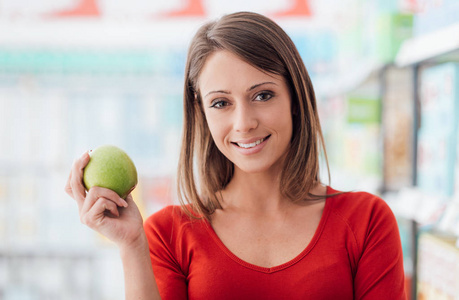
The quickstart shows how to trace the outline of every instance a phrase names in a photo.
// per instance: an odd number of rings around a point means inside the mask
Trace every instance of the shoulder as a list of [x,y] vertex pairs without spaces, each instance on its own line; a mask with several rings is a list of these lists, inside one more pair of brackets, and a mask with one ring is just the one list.
[[186,211],[188,209],[192,213],[191,207],[183,207],[179,205],[171,205],[163,208],[153,214],[144,221],[144,229],[150,243],[163,243],[172,247],[177,247],[181,245],[184,240],[190,242],[198,238],[197,236],[204,230],[202,230],[206,223],[201,218],[193,218],[188,215]]
[[191,221],[191,220],[180,205],[170,205],[165,207],[154,213],[145,220],[144,225],[145,229],[149,231],[153,230],[158,231],[169,231],[173,229],[173,227],[178,228],[185,225]]
[[166,206],[149,216],[145,222],[148,223],[165,222],[169,221],[172,217],[176,217],[182,214],[182,210],[181,206],[177,205],[169,205],[167,206]]
[[[404,299],[404,289],[403,254],[396,219],[388,204],[381,197],[365,192],[346,192],[328,199],[330,206],[330,216],[337,227],[333,228],[338,232],[343,233],[354,278],[354,293],[356,298],[387,299]],[[343,227],[344,231],[338,230]]]
[[[348,229],[351,230],[356,239],[361,241],[367,238],[371,234],[379,234],[383,235],[387,233],[398,229],[397,223],[394,215],[388,204],[380,196],[365,192],[344,192],[344,193],[331,197],[327,199],[330,209],[331,216],[345,224]],[[332,189],[332,193],[338,192]]]
[[190,263],[193,252],[197,245],[204,245],[207,243],[206,228],[206,222],[202,219],[190,217],[185,210],[186,208],[179,205],[167,206],[153,214],[145,220],[144,227],[150,250],[150,253],[154,266],[159,266],[167,263],[169,268],[172,266],[179,269],[186,274]]
[[393,213],[387,203],[379,196],[366,192],[361,191],[341,192],[334,190],[330,188],[330,193],[342,193],[331,197],[327,201],[331,201],[331,208],[333,212],[341,215],[345,218],[353,218],[353,216],[358,215],[360,220],[363,215],[367,215],[370,217],[375,217],[383,215],[393,216]]

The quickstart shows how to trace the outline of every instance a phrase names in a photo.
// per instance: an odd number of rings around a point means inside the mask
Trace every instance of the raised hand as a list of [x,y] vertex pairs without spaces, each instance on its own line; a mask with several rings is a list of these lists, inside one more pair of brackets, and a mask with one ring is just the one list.
[[83,175],[83,171],[90,159],[89,155],[86,151],[81,157],[74,162],[65,188],[66,193],[70,195],[77,203],[81,222],[101,234],[120,246],[127,246],[136,241],[143,233],[143,221],[140,213],[130,194],[125,200],[119,197],[117,193],[111,190],[100,187],[94,187],[86,191],[82,181]]

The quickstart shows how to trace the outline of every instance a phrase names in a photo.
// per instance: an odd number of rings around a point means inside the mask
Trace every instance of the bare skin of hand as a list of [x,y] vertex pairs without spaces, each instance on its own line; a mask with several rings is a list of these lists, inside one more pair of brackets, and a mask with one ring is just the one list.
[[74,162],[65,188],[66,193],[70,195],[77,203],[81,222],[96,231],[103,235],[121,247],[129,245],[136,242],[140,238],[143,233],[143,221],[138,208],[129,194],[125,200],[119,197],[114,191],[100,187],[93,187],[88,191],[86,191],[83,182],[83,171],[90,159],[89,155],[86,151],[81,157]]
[[70,195],[77,202],[81,222],[111,240],[119,247],[124,270],[126,299],[160,299],[160,297],[153,272],[149,252],[148,244],[143,227],[143,220],[138,208],[129,194],[125,200],[119,197],[117,193],[109,189],[98,187],[93,187],[88,191],[86,191],[83,183],[83,172],[90,159],[89,155],[86,151],[81,157],[74,162],[65,188],[66,193]]

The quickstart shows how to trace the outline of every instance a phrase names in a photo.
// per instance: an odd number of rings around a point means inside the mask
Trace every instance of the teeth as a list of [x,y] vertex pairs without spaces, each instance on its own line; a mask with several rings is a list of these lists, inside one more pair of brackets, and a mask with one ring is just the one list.
[[265,139],[266,138],[261,138],[263,139],[258,140],[255,142],[247,144],[239,143],[237,143],[238,146],[244,148],[251,148],[256,146],[263,142]]

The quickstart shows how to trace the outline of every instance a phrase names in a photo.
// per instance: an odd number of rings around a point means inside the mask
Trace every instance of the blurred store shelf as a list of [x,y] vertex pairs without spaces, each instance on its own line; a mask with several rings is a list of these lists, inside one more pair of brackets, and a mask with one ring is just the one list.
[[456,23],[447,27],[416,37],[406,40],[402,45],[396,57],[395,62],[397,66],[402,67],[415,64],[431,62],[452,61],[459,61],[459,23]]
[[13,22],[0,19],[0,47],[19,47],[67,49],[86,49],[90,48],[103,49],[140,49],[176,46],[186,47],[193,34],[202,23],[203,19],[195,19],[177,20],[165,19],[157,21],[153,20],[132,20],[128,21],[108,19],[77,19],[59,19],[55,20],[27,19]]

